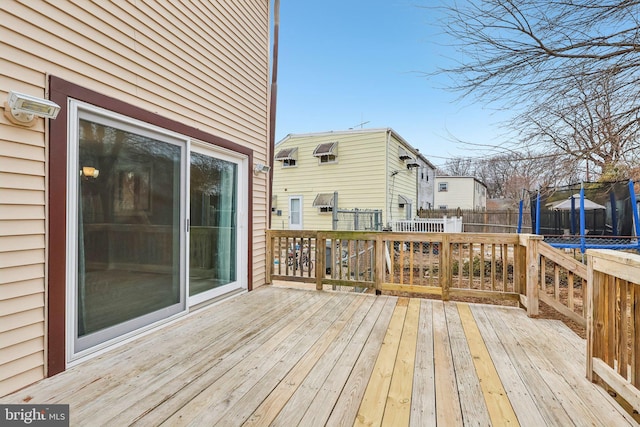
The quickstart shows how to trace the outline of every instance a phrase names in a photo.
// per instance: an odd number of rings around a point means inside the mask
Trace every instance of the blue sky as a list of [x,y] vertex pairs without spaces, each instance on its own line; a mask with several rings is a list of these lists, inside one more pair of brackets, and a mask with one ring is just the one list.
[[447,76],[428,77],[424,75],[448,64],[457,53],[446,46],[447,41],[438,25],[436,11],[418,6],[432,4],[434,0],[327,0],[320,2],[281,0],[277,108],[276,142],[288,134],[344,130],[355,127],[374,128],[391,127],[435,164],[440,165],[453,156],[478,156],[482,153],[451,141],[453,137],[477,144],[497,144],[503,131],[497,124],[505,115],[466,101],[456,101],[459,95],[443,89],[447,82]]

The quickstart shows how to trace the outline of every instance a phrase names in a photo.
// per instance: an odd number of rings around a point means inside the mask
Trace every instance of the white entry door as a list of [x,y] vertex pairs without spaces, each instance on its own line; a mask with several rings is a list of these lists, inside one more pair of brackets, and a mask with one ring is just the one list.
[[302,223],[302,196],[293,196],[289,198],[289,229],[294,230],[300,230],[303,228]]

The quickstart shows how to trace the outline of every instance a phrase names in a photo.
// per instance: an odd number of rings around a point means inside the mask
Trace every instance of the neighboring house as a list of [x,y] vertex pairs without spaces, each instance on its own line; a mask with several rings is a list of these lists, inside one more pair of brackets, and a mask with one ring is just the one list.
[[424,157],[421,153],[417,153],[416,159],[419,165],[420,165],[417,172],[418,192],[417,201],[418,199],[417,209],[433,209],[434,201],[434,195],[436,167]]
[[0,365],[0,396],[66,369],[101,350],[185,314],[220,297],[248,290],[265,282],[265,230],[267,222],[267,173],[254,173],[254,163],[268,163],[269,83],[269,2],[244,0],[234,2],[194,0],[187,2],[32,2],[5,0],[0,3],[0,25],[3,34],[0,52],[0,105],[12,91],[40,98],[31,106],[42,106],[45,98],[61,107],[56,119],[14,117],[6,103],[0,116]]
[[437,176],[435,179],[434,209],[463,209],[486,210],[487,202],[487,190],[486,185],[474,177],[462,176]]
[[[272,210],[272,229],[306,229],[329,230],[334,228],[332,212],[336,208],[351,210],[356,209],[382,210],[382,225],[388,227],[393,220],[413,218],[420,205],[432,203],[434,166],[397,133],[389,128],[381,128],[289,135],[276,145],[274,158]],[[337,194],[337,207],[333,195]]]

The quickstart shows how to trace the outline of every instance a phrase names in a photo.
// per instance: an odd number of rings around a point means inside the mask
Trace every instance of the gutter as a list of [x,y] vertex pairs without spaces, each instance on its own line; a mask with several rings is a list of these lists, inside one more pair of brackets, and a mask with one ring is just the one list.
[[269,158],[268,163],[270,167],[267,186],[268,191],[267,196],[267,229],[271,229],[272,215],[272,195],[274,162],[275,140],[276,116],[277,86],[278,56],[279,27],[280,17],[280,0],[274,0],[273,12],[274,14],[274,31],[271,81],[270,94],[269,119],[269,129],[268,154]]

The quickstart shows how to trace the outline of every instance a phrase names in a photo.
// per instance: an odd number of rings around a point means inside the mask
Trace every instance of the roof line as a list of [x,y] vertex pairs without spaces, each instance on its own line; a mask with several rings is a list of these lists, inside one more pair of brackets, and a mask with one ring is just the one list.
[[319,136],[336,135],[383,132],[389,132],[404,145],[408,148],[411,153],[429,165],[432,169],[436,169],[436,166],[427,159],[419,150],[414,147],[405,139],[391,127],[384,128],[351,129],[346,130],[315,132],[294,134],[292,133],[287,135],[275,145],[278,145],[294,137],[308,137]]

